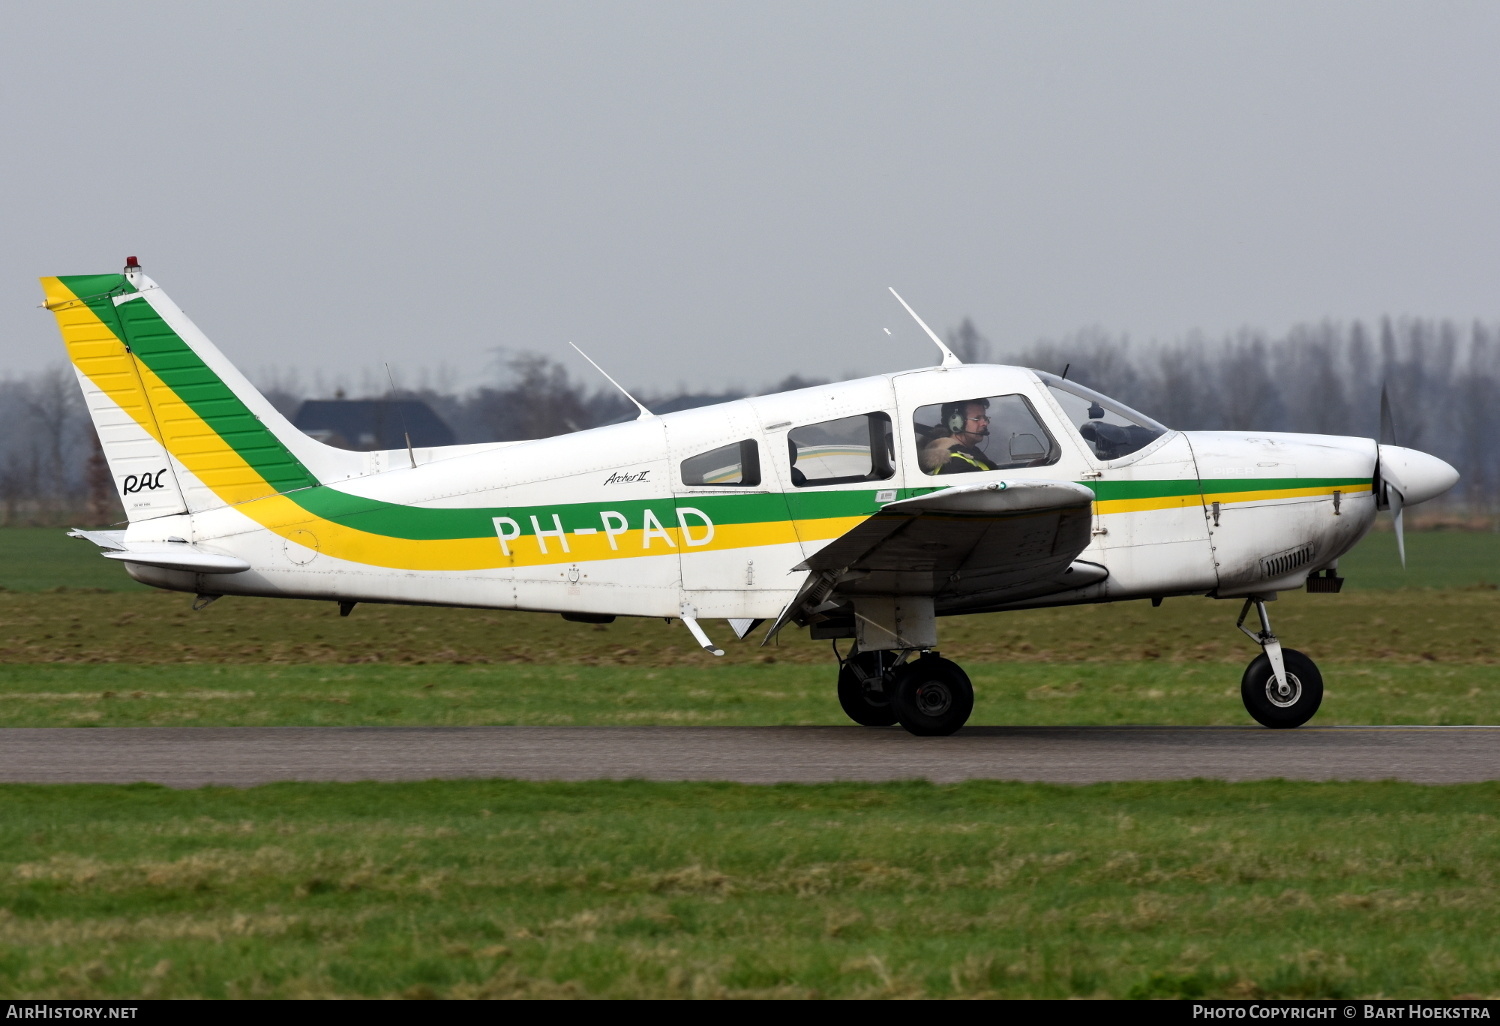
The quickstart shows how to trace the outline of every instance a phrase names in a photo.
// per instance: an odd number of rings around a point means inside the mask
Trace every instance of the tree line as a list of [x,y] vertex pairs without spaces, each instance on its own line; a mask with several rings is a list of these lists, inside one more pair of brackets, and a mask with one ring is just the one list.
[[[1059,373],[1104,392],[1174,428],[1313,432],[1376,437],[1379,431],[1381,390],[1389,392],[1399,443],[1432,452],[1458,467],[1464,479],[1444,503],[1450,511],[1492,522],[1500,509],[1500,447],[1490,440],[1491,407],[1500,391],[1500,325],[1411,318],[1384,319],[1377,324],[1324,322],[1297,326],[1278,336],[1248,329],[1215,339],[1196,333],[1174,341],[1140,343],[1096,329],[1001,351],[968,319],[948,333],[949,345],[964,362],[1005,362]],[[61,366],[0,382],[0,525],[117,522],[123,515],[72,371]],[[503,361],[491,381],[466,390],[429,386],[383,393],[424,400],[452,427],[460,443],[547,437],[629,419],[637,410],[612,387],[579,380],[560,364],[538,353],[518,353]],[[640,397],[653,412],[664,413],[746,396],[744,389],[705,394],[679,389]],[[265,386],[267,398],[290,418],[310,391],[284,375]],[[820,383],[793,375],[760,390],[769,393]]]

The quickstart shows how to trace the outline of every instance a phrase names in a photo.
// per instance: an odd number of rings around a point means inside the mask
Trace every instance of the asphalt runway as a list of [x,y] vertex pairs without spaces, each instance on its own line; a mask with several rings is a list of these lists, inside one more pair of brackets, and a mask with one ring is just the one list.
[[150,782],[183,788],[207,785],[247,786],[277,781],[415,780],[445,778],[714,780],[753,783],[852,781],[999,779],[1067,783],[1194,778],[1340,780],[1398,779],[1428,784],[1500,779],[1500,727],[1316,727],[1279,731],[1248,727],[971,727],[950,738],[916,738],[897,728],[831,727],[493,727],[17,728],[0,730],[0,782]]

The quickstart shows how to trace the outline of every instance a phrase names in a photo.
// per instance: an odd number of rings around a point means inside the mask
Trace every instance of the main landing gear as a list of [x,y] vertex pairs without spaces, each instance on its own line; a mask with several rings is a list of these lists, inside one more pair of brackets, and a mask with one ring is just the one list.
[[[1241,688],[1242,701],[1252,717],[1267,728],[1295,728],[1307,722],[1318,711],[1323,695],[1323,684],[1320,672],[1312,660],[1299,651],[1282,648],[1278,639],[1272,631],[1263,598],[1247,598],[1236,625],[1243,632],[1263,648],[1262,654],[1251,661],[1243,674]],[[1252,606],[1257,612],[1262,629],[1257,633],[1244,625]]]
[[852,720],[865,726],[888,726],[898,722],[915,736],[947,736],[964,726],[973,709],[973,687],[968,677],[958,665],[931,650],[911,661],[911,650],[862,652],[856,647],[848,657],[840,657],[838,692],[840,704]]

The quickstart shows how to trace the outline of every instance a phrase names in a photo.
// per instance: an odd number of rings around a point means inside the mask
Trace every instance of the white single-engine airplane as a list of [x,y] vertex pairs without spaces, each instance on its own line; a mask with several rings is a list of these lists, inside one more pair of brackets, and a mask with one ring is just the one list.
[[[963,365],[908,306],[907,310],[942,352],[941,365],[692,409],[540,440],[361,453],[332,448],[302,434],[269,404],[130,258],[122,273],[42,278],[47,307],[56,317],[129,520],[125,531],[79,531],[144,584],[197,594],[196,608],[224,594],[335,600],[345,616],[360,601],[560,612],[565,619],[595,624],[623,615],[679,618],[704,649],[721,656],[699,621],[722,617],[741,639],[769,619],[766,641],[792,622],[826,640],[853,639],[837,675],[840,704],[855,722],[942,736],[960,729],[972,711],[973,688],[962,669],[936,652],[938,616],[1012,609],[1187,595],[1245,599],[1238,626],[1264,649],[1242,675],[1242,698],[1251,716],[1268,727],[1297,727],[1316,713],[1324,689],[1315,663],[1274,636],[1264,604],[1286,589],[1338,592],[1337,560],[1369,530],[1379,509],[1401,510],[1449,490],[1459,474],[1435,456],[1365,438],[1261,432],[1171,430],[1103,395],[1052,374],[1009,366]],[[1253,607],[1260,630],[1243,626]]]

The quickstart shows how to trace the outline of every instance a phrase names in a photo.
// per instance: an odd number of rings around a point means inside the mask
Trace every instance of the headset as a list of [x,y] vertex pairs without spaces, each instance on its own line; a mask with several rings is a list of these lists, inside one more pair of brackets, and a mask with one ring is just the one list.
[[[945,426],[950,433],[956,433],[965,430],[967,419],[966,410],[971,405],[980,405],[986,412],[990,406],[990,401],[984,397],[943,404],[940,412]],[[982,436],[988,436],[990,430],[986,428],[981,432]]]

